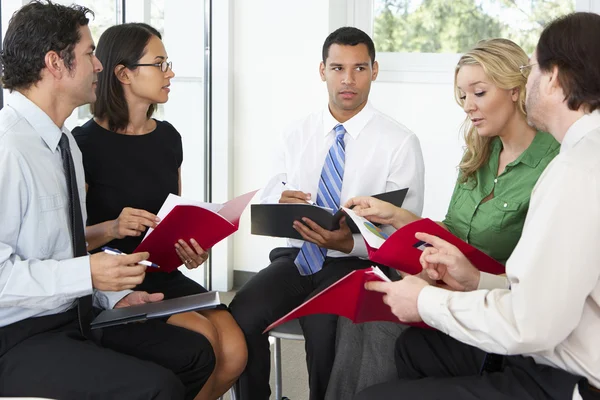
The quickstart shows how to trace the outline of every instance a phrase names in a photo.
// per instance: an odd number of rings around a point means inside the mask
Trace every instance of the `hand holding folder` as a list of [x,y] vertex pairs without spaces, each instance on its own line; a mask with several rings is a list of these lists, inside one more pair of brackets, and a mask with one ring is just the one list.
[[[214,245],[238,230],[240,216],[257,191],[253,191],[237,197],[223,204],[204,203],[187,200],[175,195],[170,194],[157,215],[161,220],[155,229],[149,230],[145,238],[135,250],[136,253],[146,251],[150,253],[150,261],[160,266],[159,271],[170,272],[179,267],[182,263],[175,250],[175,243],[180,239],[188,240],[194,238],[204,250],[211,249]],[[152,272],[156,269],[148,269],[147,272]]]
[[[377,267],[373,267],[366,269],[353,271],[328,287],[267,327],[263,333],[291,320],[308,315],[319,314],[333,314],[345,317],[356,323],[375,321],[384,321],[400,323],[397,317],[391,312],[390,307],[383,302],[383,294],[364,289],[365,283],[371,281],[379,281],[390,282],[389,278]],[[423,322],[409,325],[428,327]]]
[[[303,217],[308,218],[326,230],[333,231],[340,228],[340,219],[347,214],[343,207],[338,210],[333,210],[312,204],[277,204],[255,204],[251,206],[251,233],[257,235],[288,238],[304,240],[298,231],[293,228],[293,221],[301,221]],[[401,207],[409,188],[407,188],[375,195],[374,197]],[[360,233],[360,230],[350,218],[346,218],[346,222],[353,233]]]
[[354,221],[359,228],[366,242],[370,260],[376,263],[400,270],[412,275],[418,274],[423,270],[419,259],[423,250],[428,244],[415,238],[416,232],[424,232],[438,237],[457,247],[469,260],[480,271],[498,275],[505,273],[505,266],[486,254],[460,239],[430,219],[423,219],[410,223],[398,230],[388,237],[377,229],[371,222],[357,215],[351,210],[345,211]]

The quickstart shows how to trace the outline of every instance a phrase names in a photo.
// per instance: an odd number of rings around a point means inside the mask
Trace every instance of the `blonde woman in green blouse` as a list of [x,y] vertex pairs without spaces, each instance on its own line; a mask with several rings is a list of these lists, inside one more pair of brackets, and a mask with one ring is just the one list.
[[[548,133],[537,131],[527,124],[525,105],[525,86],[530,67],[526,53],[517,44],[505,39],[483,40],[460,58],[455,70],[455,98],[467,115],[463,126],[466,145],[466,151],[459,165],[459,175],[445,219],[439,223],[454,234],[504,264],[519,240],[528,208],[531,191],[544,169],[559,152],[559,143]],[[393,344],[402,327],[386,323],[373,323],[356,326],[340,319],[335,363],[327,398],[347,398],[363,388],[393,377],[396,372],[393,362]],[[350,200],[346,206],[355,206],[354,210],[360,215],[374,222],[391,225],[398,229],[421,218],[408,211],[370,197],[358,197]],[[358,370],[347,365],[361,365]]]

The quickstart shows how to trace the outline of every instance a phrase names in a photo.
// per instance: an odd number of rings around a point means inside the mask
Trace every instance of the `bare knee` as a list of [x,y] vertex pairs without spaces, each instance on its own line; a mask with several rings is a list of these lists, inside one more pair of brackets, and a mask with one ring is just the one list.
[[236,380],[243,372],[246,366],[247,360],[247,349],[245,340],[243,335],[240,330],[239,335],[231,335],[227,340],[220,343],[220,369],[223,377],[229,380]]

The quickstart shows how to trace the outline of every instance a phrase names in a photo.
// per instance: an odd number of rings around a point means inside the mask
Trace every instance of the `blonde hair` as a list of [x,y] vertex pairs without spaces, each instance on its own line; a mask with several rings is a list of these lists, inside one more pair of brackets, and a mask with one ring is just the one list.
[[[518,110],[526,117],[525,102],[527,78],[521,73],[519,67],[528,64],[528,56],[520,46],[507,39],[496,38],[479,41],[474,48],[465,53],[460,59],[455,69],[454,79],[455,99],[462,108],[464,103],[457,85],[457,76],[461,67],[467,65],[477,65],[481,66],[486,76],[499,88],[508,90],[517,88],[519,92],[519,97],[517,102]],[[459,166],[461,182],[465,182],[474,175],[477,170],[488,161],[490,155],[492,138],[479,136],[468,115],[462,126],[466,147],[465,153]]]

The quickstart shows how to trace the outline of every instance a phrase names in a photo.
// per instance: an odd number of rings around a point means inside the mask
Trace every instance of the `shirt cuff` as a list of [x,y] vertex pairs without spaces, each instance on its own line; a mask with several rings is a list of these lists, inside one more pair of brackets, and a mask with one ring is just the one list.
[[87,256],[68,259],[59,261],[60,265],[60,274],[58,274],[59,279],[56,286],[64,293],[74,293],[78,297],[84,296],[93,293],[90,263],[90,255]]
[[450,291],[433,286],[426,286],[421,291],[418,297],[417,302],[418,311],[421,318],[426,324],[443,332],[447,333],[444,323],[448,309],[448,299],[451,293]]
[[365,241],[362,235],[360,234],[353,234],[353,240],[354,242],[352,251],[347,255],[361,258],[368,259],[368,253]]
[[94,294],[94,306],[101,309],[113,309],[114,307],[119,301],[132,292],[131,290],[115,291],[106,291],[96,290]]
[[491,274],[483,272],[480,272],[480,277],[478,286],[476,290],[482,290],[505,289],[510,289],[510,284],[508,280],[505,276]]

